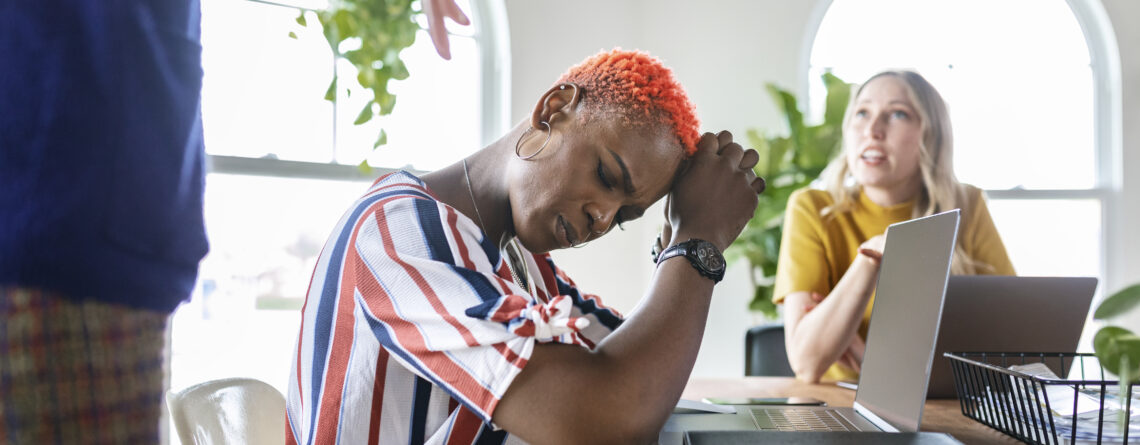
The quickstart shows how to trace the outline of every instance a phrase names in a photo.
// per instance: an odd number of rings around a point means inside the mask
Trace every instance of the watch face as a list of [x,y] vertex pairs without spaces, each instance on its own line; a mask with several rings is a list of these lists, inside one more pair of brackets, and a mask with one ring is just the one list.
[[700,243],[696,249],[696,256],[699,262],[707,269],[711,271],[719,271],[725,267],[725,263],[723,258],[716,249],[715,247],[707,243]]

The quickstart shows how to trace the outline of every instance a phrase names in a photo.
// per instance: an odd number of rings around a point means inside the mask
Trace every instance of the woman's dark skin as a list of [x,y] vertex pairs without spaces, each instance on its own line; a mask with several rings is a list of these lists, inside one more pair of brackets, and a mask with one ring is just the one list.
[[[585,122],[577,108],[582,92],[579,88],[555,86],[540,98],[531,117],[502,138],[467,158],[473,194],[479,208],[473,207],[461,162],[422,177],[441,200],[484,225],[485,232],[502,247],[515,236],[530,252],[545,252],[595,239],[621,222],[639,217],[650,205],[668,194],[667,221],[672,233],[669,246],[692,238],[707,240],[723,250],[735,239],[752,215],[765,182],[751,171],[759,156],[733,142],[731,133],[705,133],[698,142],[699,151],[685,162],[680,144],[669,127],[630,130],[602,117]],[[709,308],[714,282],[700,275],[684,258],[661,262],[638,311],[592,350],[570,345],[536,343],[528,363],[510,385],[492,416],[496,425],[530,443],[653,443],[680,396],[697,356]],[[515,144],[528,126],[535,129],[523,139],[522,153],[536,153],[547,137],[545,121],[552,127],[549,144],[538,156],[524,161],[515,155]]]

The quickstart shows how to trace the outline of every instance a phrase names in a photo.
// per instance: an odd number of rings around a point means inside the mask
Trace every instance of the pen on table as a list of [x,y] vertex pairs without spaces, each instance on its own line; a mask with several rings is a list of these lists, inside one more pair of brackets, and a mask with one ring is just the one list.
[[841,381],[837,382],[836,381],[836,385],[840,387],[852,390],[857,390],[858,386],[857,384],[849,382]]

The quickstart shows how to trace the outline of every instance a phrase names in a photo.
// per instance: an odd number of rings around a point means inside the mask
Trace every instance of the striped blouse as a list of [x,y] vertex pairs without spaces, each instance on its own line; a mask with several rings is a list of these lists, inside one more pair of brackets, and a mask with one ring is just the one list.
[[554,265],[549,255],[522,252],[537,293],[533,296],[513,282],[505,258],[473,220],[435,198],[422,181],[405,171],[382,176],[342,217],[319,257],[302,311],[303,317],[289,384],[287,411],[287,442],[291,444],[449,444],[522,443],[491,423],[493,410],[512,381],[526,365],[536,341],[566,343],[591,348],[621,324],[621,316],[591,295],[580,293],[570,279]]

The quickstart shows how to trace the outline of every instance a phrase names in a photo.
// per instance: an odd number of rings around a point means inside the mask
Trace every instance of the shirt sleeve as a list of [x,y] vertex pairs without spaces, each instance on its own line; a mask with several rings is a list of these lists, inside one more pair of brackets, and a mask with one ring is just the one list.
[[340,289],[351,289],[365,319],[382,346],[405,367],[451,394],[487,422],[506,389],[528,362],[536,340],[584,344],[579,332],[591,325],[592,318],[582,316],[572,295],[556,295],[544,303],[494,272],[504,266],[497,248],[486,240],[477,226],[454,209],[431,198],[401,197],[370,203],[351,231],[352,238]]
[[1006,249],[988,210],[987,200],[983,191],[970,186],[970,193],[972,204],[969,214],[970,221],[965,234],[968,238],[967,253],[976,264],[976,273],[986,275],[1015,275],[1015,270],[1008,256]]
[[779,305],[789,293],[802,291],[817,292],[826,295],[830,290],[828,282],[826,253],[822,235],[823,226],[819,210],[812,202],[808,190],[800,190],[791,194],[786,210],[776,275],[773,292],[773,301]]

